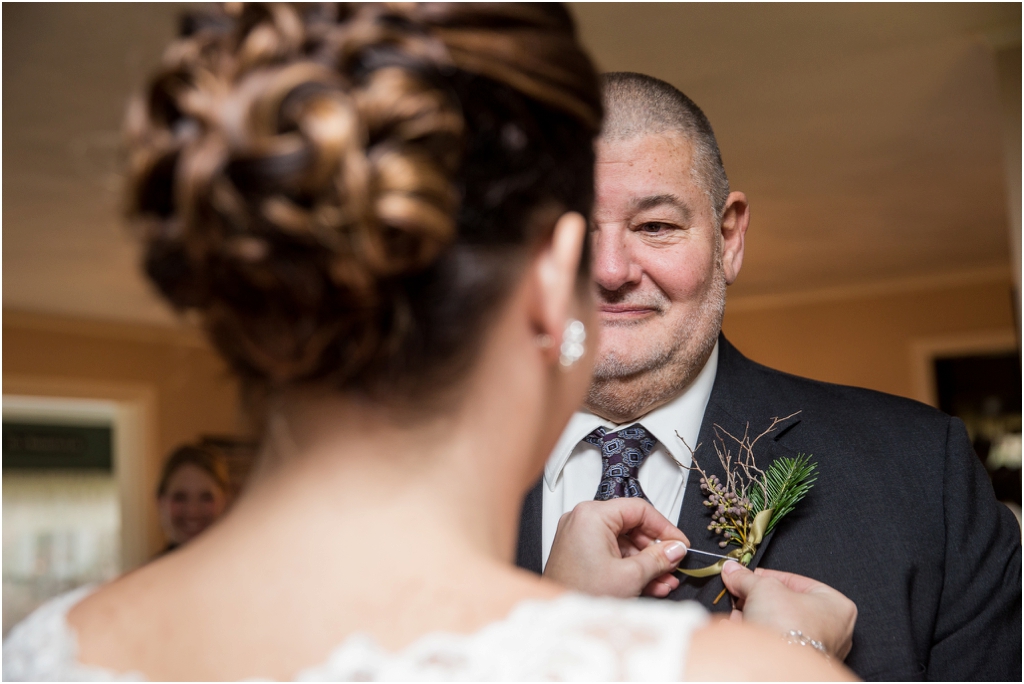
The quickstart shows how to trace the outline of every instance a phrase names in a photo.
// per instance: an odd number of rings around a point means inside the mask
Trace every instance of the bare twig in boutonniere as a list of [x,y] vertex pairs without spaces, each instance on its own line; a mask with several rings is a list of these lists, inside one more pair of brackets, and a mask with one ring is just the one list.
[[[719,546],[724,549],[731,545],[739,547],[728,553],[728,557],[748,566],[762,540],[778,523],[808,492],[815,481],[814,472],[816,464],[811,462],[809,455],[776,459],[765,471],[758,468],[754,456],[754,447],[760,439],[774,431],[779,424],[794,416],[797,412],[783,418],[774,418],[770,426],[755,437],[750,437],[749,422],[740,438],[716,424],[714,448],[725,475],[724,483],[717,475],[707,473],[699,464],[693,449],[683,441],[691,453],[692,466],[681,466],[700,474],[700,488],[705,497],[704,505],[711,510],[711,522],[707,527],[722,537]],[[680,573],[695,577],[705,577],[718,574],[727,559],[723,559],[713,565],[695,570],[679,569]],[[715,604],[724,595],[724,591],[715,600]]]

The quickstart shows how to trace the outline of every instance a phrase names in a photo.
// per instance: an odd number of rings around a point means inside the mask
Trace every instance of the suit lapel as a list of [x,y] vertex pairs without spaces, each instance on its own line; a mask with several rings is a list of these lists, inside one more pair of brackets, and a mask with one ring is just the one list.
[[[724,337],[719,337],[719,364],[714,385],[702,422],[695,459],[708,475],[716,475],[724,481],[725,473],[714,448],[716,423],[733,434],[741,433],[749,420],[752,430],[762,430],[777,413],[771,412],[783,407],[758,406],[753,392],[748,391],[753,383],[745,377],[754,365],[733,348]],[[702,504],[705,500],[700,488],[700,473],[692,470],[687,479],[678,526],[689,539],[693,549],[723,554],[736,547],[719,548],[720,537],[707,528],[711,520],[710,510]],[[731,611],[731,602],[723,598],[716,606],[713,602],[724,588],[720,575],[704,578],[680,576],[681,585],[667,597],[673,600],[696,600],[713,612]],[[777,458],[792,454],[776,440],[800,421],[799,414],[779,425],[775,431],[761,439],[755,448],[757,463],[762,470]],[[680,567],[692,569],[712,564],[715,559],[699,554],[689,554]],[[774,529],[761,543],[749,566],[755,568],[766,552],[774,536]]]
[[525,498],[522,506],[516,557],[516,565],[541,575],[542,569],[542,535],[543,475],[535,485],[530,489]]

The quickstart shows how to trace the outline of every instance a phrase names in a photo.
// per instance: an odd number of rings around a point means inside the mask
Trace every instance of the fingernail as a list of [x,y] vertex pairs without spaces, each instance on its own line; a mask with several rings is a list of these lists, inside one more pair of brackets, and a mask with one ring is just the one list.
[[666,556],[671,562],[675,562],[681,559],[685,556],[687,549],[684,543],[676,541],[670,544],[665,548],[664,552]]
[[722,573],[727,575],[732,573],[738,570],[741,566],[737,561],[729,559],[731,560],[726,561],[722,569]]

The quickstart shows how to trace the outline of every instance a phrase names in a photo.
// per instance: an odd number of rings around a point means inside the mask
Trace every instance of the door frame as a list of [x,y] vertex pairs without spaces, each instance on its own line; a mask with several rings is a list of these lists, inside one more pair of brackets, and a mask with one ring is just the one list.
[[155,491],[158,474],[154,466],[158,452],[157,427],[157,393],[154,387],[143,384],[92,381],[75,378],[31,377],[4,374],[2,391],[5,403],[10,402],[17,408],[18,398],[64,400],[99,400],[113,405],[114,444],[113,455],[114,472],[118,488],[121,523],[121,565],[124,572],[146,563],[152,556],[151,540],[159,539],[159,522],[155,502]]
[[938,408],[938,393],[935,376],[934,363],[937,359],[960,356],[981,355],[993,353],[1019,352],[1016,333],[1012,328],[1001,329],[927,337],[914,339],[910,345],[910,363],[914,399]]

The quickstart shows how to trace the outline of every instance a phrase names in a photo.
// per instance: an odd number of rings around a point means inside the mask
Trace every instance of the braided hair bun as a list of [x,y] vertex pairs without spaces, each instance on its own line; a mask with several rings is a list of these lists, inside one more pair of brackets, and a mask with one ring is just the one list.
[[274,386],[307,380],[385,393],[432,385],[467,361],[487,314],[508,290],[510,257],[537,239],[531,218],[544,207],[588,212],[592,200],[593,138],[599,130],[601,113],[596,74],[575,39],[571,18],[560,5],[424,4],[387,5],[228,5],[219,11],[185,17],[180,38],[167,49],[162,67],[128,109],[129,162],[128,214],[144,228],[147,274],[177,309],[198,309],[216,346],[250,385]]

